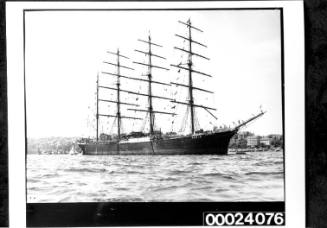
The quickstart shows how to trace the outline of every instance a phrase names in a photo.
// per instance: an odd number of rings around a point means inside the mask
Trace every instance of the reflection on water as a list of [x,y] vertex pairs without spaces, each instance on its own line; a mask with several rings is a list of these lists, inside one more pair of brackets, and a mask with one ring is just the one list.
[[283,191],[283,152],[255,152],[242,155],[210,155],[142,156],[82,156],[60,155],[27,155],[27,188],[28,202],[86,202],[109,201],[280,201],[284,200]]

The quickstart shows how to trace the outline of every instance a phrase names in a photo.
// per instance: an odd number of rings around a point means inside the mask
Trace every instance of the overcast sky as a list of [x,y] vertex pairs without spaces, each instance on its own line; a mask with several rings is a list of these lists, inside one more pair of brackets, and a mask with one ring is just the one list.
[[[187,83],[187,72],[171,68],[169,64],[185,63],[185,56],[173,48],[174,46],[187,47],[183,40],[173,35],[177,33],[186,36],[187,30],[178,20],[187,21],[190,17],[193,24],[202,29],[203,33],[193,31],[193,38],[209,47],[205,48],[194,44],[194,51],[209,57],[210,61],[194,57],[194,68],[213,76],[212,78],[193,74],[195,86],[214,91],[214,95],[201,92],[195,92],[195,102],[216,108],[217,122],[205,110],[197,108],[196,114],[201,128],[209,129],[216,125],[230,125],[239,120],[244,120],[259,112],[259,105],[268,113],[244,129],[259,134],[282,133],[280,23],[279,10],[215,10],[209,11],[74,11],[26,12],[26,89],[27,111],[27,137],[72,136],[94,136],[95,116],[95,86],[97,72],[115,72],[115,67],[107,66],[103,61],[115,62],[115,57],[106,53],[107,50],[114,51],[119,47],[123,55],[130,56],[129,60],[122,59],[122,64],[135,68],[135,71],[121,70],[122,74],[134,77],[139,77],[146,72],[146,68],[132,63],[132,61],[145,62],[145,56],[134,51],[134,49],[146,50],[146,45],[137,41],[138,37],[145,40],[150,31],[153,42],[161,44],[163,48],[154,47],[153,52],[166,57],[167,60],[153,59],[154,64],[169,68],[171,71],[153,70],[154,80],[165,82],[176,81],[180,83]],[[156,115],[156,126],[164,131],[179,130],[187,107],[179,106],[171,110],[172,103],[154,99],[155,109],[162,111],[174,111],[179,114],[172,130],[172,116]],[[184,88],[153,86],[154,94],[173,97],[180,101],[187,99],[187,92]],[[147,89],[146,84],[133,81],[122,80],[122,88],[146,93]],[[146,108],[145,98],[123,94],[122,101],[141,103],[140,108]],[[138,130],[143,122],[123,121],[124,131]],[[101,118],[100,132],[110,132],[112,120]],[[101,104],[100,111],[105,114],[115,114],[115,105]],[[100,75],[100,84],[113,86],[114,77]],[[99,91],[102,98],[114,99],[114,91]],[[125,106],[122,115],[144,117],[144,114],[127,111]]]

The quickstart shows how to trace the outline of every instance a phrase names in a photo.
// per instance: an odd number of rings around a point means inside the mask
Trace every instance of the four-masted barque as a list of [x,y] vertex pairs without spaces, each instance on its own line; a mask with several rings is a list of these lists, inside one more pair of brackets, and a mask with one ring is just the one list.
[[[193,79],[193,73],[207,77],[211,77],[211,75],[196,70],[193,66],[193,56],[209,60],[208,58],[193,51],[192,46],[193,44],[205,47],[207,46],[197,41],[192,38],[192,31],[203,32],[202,30],[192,25],[190,19],[186,22],[179,21],[182,25],[186,26],[187,30],[188,36],[174,34],[188,43],[188,48],[175,47],[175,49],[188,55],[187,63],[174,65],[172,63],[171,66],[180,70],[188,72],[188,84],[183,84],[175,82],[171,82],[170,84],[154,80],[152,70],[154,68],[164,70],[170,69],[152,64],[152,58],[166,59],[152,52],[152,46],[162,47],[151,40],[150,34],[147,40],[138,40],[141,42],[146,43],[148,47],[147,51],[134,50],[147,56],[147,63],[133,62],[133,63],[147,67],[147,79],[125,76],[120,73],[121,68],[132,70],[134,69],[121,64],[120,58],[129,58],[120,53],[119,49],[115,52],[107,52],[116,56],[116,63],[108,62],[103,62],[112,65],[116,67],[116,73],[106,72],[101,73],[116,77],[116,87],[112,87],[100,85],[99,80],[99,74],[97,77],[96,140],[80,140],[78,144],[84,155],[176,155],[193,154],[197,155],[216,154],[222,155],[227,154],[230,140],[237,132],[241,127],[245,125],[264,114],[264,111],[233,128],[222,129],[210,131],[196,131],[195,126],[195,109],[205,109],[213,118],[218,119],[212,112],[217,109],[200,104],[194,103],[194,90],[210,93],[213,93],[205,89],[194,86]],[[185,135],[171,134],[164,134],[160,131],[155,131],[155,115],[176,115],[176,113],[157,110],[154,109],[153,102],[160,99],[167,100],[178,105],[185,105],[190,115],[190,134]],[[133,116],[122,115],[121,110],[122,105],[132,107],[127,110],[138,112],[146,112],[149,119],[149,132],[133,132],[127,135],[121,133],[121,120],[128,119],[138,121],[143,119]],[[170,98],[153,94],[152,84],[157,84],[165,86],[169,86],[173,85],[188,90],[188,100],[184,101]],[[111,118],[115,118],[117,125],[117,136],[104,140],[99,138],[99,117]],[[127,90],[121,88],[121,79],[135,80],[148,84],[148,93],[143,93]],[[121,101],[121,93],[147,97],[148,105],[147,109],[138,109],[138,104]],[[99,113],[99,102],[107,102],[116,104],[116,114],[105,114]],[[116,93],[116,100],[110,100],[99,98],[99,89],[114,90]]]

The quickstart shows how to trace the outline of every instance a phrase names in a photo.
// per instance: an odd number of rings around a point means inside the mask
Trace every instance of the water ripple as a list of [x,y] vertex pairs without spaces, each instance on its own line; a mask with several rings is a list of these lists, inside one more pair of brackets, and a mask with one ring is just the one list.
[[283,152],[257,152],[244,155],[212,156],[115,156],[81,156],[59,155],[27,155],[27,198],[29,203],[44,202],[95,202],[104,201],[113,202],[160,201],[164,202],[179,201],[276,201],[283,200]]

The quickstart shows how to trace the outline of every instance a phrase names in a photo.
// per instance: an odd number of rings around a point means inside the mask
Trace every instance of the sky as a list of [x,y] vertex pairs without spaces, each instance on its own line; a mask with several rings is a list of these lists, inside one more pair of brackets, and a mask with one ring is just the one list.
[[[163,56],[167,59],[153,58],[153,64],[169,68],[170,70],[153,70],[153,79],[164,83],[175,82],[187,84],[187,72],[172,68],[169,64],[185,63],[186,59],[184,53],[174,49],[175,46],[187,48],[187,43],[173,34],[187,35],[187,28],[177,20],[186,21],[190,18],[194,26],[201,28],[204,32],[192,31],[192,38],[208,46],[207,48],[194,44],[192,50],[211,59],[209,61],[201,58],[193,57],[194,69],[210,74],[212,78],[193,73],[194,85],[214,92],[214,95],[197,91],[194,95],[196,103],[212,107],[218,110],[213,113],[219,118],[216,120],[202,108],[195,108],[199,128],[210,129],[214,126],[231,125],[239,120],[245,120],[258,113],[261,106],[267,113],[244,129],[261,135],[282,133],[282,121],[280,15],[278,10],[235,10],[181,11],[60,11],[26,12],[25,25],[26,52],[25,61],[26,74],[27,130],[28,137],[48,137],[52,136],[95,137],[95,97],[97,72],[100,76],[100,84],[106,86],[114,86],[115,77],[101,74],[103,71],[115,73],[115,67],[103,63],[103,61],[116,62],[115,57],[106,51],[116,51],[118,47],[122,54],[130,58],[121,60],[121,64],[134,68],[134,70],[121,69],[121,74],[132,77],[145,78],[146,68],[132,62],[136,61],[146,63],[146,56],[134,51],[134,49],[147,51],[147,46],[136,39],[146,39],[150,33],[153,42],[158,43],[164,47],[153,47],[153,53]],[[159,111],[174,112],[179,115],[175,118],[170,115],[156,115],[156,128],[165,131],[181,131],[186,107],[182,105],[173,108],[173,104],[159,99],[154,99],[154,108]],[[153,85],[153,94],[161,96],[167,96],[182,101],[187,99],[187,89],[173,86],[169,87]],[[121,80],[123,89],[146,93],[148,88],[145,83],[128,80]],[[143,121],[123,120],[123,132],[142,129],[143,124],[146,130],[148,124]],[[113,118],[100,118],[100,132],[114,133]],[[139,108],[146,108],[146,97],[122,94],[123,101],[141,104]],[[115,104],[101,103],[99,109],[102,114],[115,114]],[[104,99],[115,99],[115,92],[101,89],[98,95]],[[144,118],[144,114],[127,110],[128,107],[122,107],[123,115]],[[190,129],[189,120],[183,128]]]

